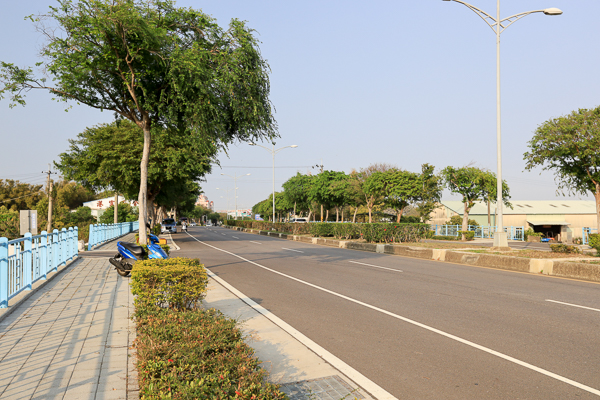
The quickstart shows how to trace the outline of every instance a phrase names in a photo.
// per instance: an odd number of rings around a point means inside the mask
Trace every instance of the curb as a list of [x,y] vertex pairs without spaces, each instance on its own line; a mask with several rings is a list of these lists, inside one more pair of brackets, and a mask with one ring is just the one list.
[[326,239],[306,236],[294,235],[222,225],[226,228],[250,233],[313,244],[392,255],[474,266],[544,275],[583,280],[594,282],[600,282],[600,265],[589,264],[552,259],[534,259],[510,256],[474,253],[457,250],[423,248],[416,246],[400,246],[388,244],[363,243],[333,239]]

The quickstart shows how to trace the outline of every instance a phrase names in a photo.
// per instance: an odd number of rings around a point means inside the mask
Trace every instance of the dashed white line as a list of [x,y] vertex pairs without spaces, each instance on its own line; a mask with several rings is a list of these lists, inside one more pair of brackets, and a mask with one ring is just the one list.
[[305,252],[293,249],[287,248],[282,248],[282,249],[296,252],[303,253]]
[[546,300],[546,301],[556,303],[570,306],[579,308],[586,309],[598,312],[600,312],[600,309],[593,308],[579,305],[568,303],[558,301],[547,299]]
[[238,237],[234,236],[232,236],[232,238],[239,239]]
[[248,242],[257,244],[262,245],[262,243],[254,241],[250,241]]
[[[424,329],[439,335],[458,342],[482,351],[489,354],[537,372],[541,374],[578,388],[593,394],[600,396],[600,390],[594,388],[562,376],[534,365],[470,341],[419,322],[364,302],[308,282],[262,265],[231,252],[211,245],[194,238],[198,242],[214,249],[233,256],[265,270],[269,271],[308,286],[373,310]],[[356,383],[361,383],[355,380]]]
[[357,262],[355,261],[348,261],[351,263],[367,266],[377,268],[393,271],[398,272],[404,272],[401,270],[391,268],[383,267],[369,264]]

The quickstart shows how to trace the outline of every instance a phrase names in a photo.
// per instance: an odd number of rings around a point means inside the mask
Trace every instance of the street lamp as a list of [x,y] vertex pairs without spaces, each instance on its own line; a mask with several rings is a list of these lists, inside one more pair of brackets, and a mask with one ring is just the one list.
[[557,8],[549,8],[541,10],[536,10],[520,13],[500,20],[500,0],[497,0],[497,14],[496,18],[474,6],[459,0],[442,0],[445,1],[453,1],[464,5],[473,11],[486,22],[495,33],[497,45],[496,47],[497,59],[497,117],[497,219],[496,223],[497,227],[494,237],[494,247],[508,247],[507,235],[504,231],[503,222],[502,172],[501,153],[501,113],[500,90],[500,36],[503,31],[518,20],[530,14],[537,13],[543,13],[546,15],[561,15],[562,11]]
[[[235,189],[226,189],[216,188],[216,190],[222,190],[226,192],[227,203],[226,218],[228,221],[228,216],[229,216],[228,212],[229,204],[229,192]],[[221,196],[219,197],[223,198],[225,197]]]
[[221,175],[226,176],[228,176],[234,179],[234,187],[235,193],[234,191],[235,197],[235,209],[236,207],[235,216],[236,221],[237,219],[237,179],[242,178],[242,177],[251,175],[250,173],[239,176],[236,175],[238,174],[234,174],[234,176],[227,174],[221,173]]
[[286,148],[297,148],[297,145],[286,146],[275,150],[274,143],[272,143],[272,150],[266,147],[255,143],[250,141],[249,145],[253,146],[257,146],[262,148],[266,150],[272,154],[272,181],[273,179],[272,185],[273,209],[273,213],[272,222],[275,222],[275,154],[282,150]]

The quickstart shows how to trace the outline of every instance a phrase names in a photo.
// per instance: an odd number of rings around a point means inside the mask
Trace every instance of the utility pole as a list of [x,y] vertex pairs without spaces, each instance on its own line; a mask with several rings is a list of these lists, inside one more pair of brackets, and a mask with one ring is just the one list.
[[52,232],[52,220],[53,202],[53,198],[52,193],[53,187],[51,178],[51,174],[58,174],[51,171],[51,163],[48,164],[49,168],[48,171],[42,171],[42,173],[48,175],[47,179],[47,183],[48,199],[49,199],[48,206],[48,219],[46,231],[49,233]]
[[[322,160],[320,165],[318,164],[312,167],[313,168],[320,168],[320,173],[323,173],[323,168],[324,168]],[[321,212],[320,219],[321,217],[321,222],[323,222],[323,206],[321,203]]]

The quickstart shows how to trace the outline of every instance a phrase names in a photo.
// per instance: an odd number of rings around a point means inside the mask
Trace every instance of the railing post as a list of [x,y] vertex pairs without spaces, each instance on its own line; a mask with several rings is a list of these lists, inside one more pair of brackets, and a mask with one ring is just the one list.
[[78,256],[79,249],[78,248],[78,241],[79,243],[78,236],[78,226],[75,226],[74,229],[74,239],[75,247],[74,256]]
[[40,269],[43,269],[43,279],[47,279],[48,265],[48,259],[47,236],[47,231],[42,231],[40,236],[38,253],[40,258]]
[[52,245],[52,259],[51,261],[52,267],[55,271],[55,273],[58,269],[59,261],[59,234],[57,229],[54,229],[52,235],[53,242]]
[[94,225],[90,224],[89,226],[88,237],[88,251],[91,251],[92,249]]
[[31,290],[32,288],[33,263],[32,262],[33,259],[32,254],[32,234],[28,231],[24,236],[24,250],[22,254],[23,282],[23,288],[27,290]]
[[70,227],[68,229],[68,233],[69,253],[68,251],[69,260],[72,260],[74,256],[74,247],[75,249],[73,238],[74,237],[73,233],[73,229],[74,228]]
[[66,266],[67,256],[67,233],[66,228],[62,228],[61,231],[60,238],[61,236],[61,265],[63,262]]
[[8,304],[8,239],[5,237],[1,237],[0,240],[0,308],[7,308]]

